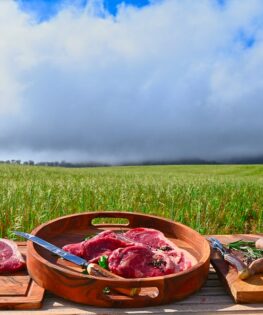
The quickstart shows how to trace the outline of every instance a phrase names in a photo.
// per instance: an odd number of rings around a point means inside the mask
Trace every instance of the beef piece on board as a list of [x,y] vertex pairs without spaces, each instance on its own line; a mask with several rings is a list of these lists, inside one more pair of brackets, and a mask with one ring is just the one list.
[[15,272],[25,268],[26,265],[24,260],[22,256],[17,247],[16,243],[10,240],[4,239],[0,239],[0,273],[2,273]]
[[[70,253],[78,256],[84,258],[84,246],[83,248],[84,243],[88,242],[89,240],[87,241],[84,241],[76,243],[66,244],[68,245],[63,246],[63,250],[64,250]],[[106,237],[107,236],[109,236],[113,238],[117,238],[116,234],[112,231],[110,230],[106,230],[96,235],[90,239],[94,240]]]
[[98,261],[99,257],[105,255],[109,256],[113,250],[117,249],[118,248],[123,248],[131,245],[131,243],[130,242],[126,242],[117,238],[114,238],[110,236],[106,236],[102,238],[100,238],[90,239],[90,240],[83,242],[82,247],[83,245],[83,258],[90,262],[94,262]]
[[163,233],[155,229],[145,228],[139,227],[141,228],[135,228],[130,230],[123,234],[126,238],[132,241],[149,246],[156,249],[160,249],[164,251],[169,251],[175,249],[177,250],[178,248],[174,243],[165,237]]
[[110,271],[120,276],[127,278],[139,278],[161,276],[173,273],[179,272],[180,270],[179,265],[174,263],[174,261],[170,258],[168,254],[160,250],[154,250],[144,245],[140,244],[123,248],[119,248],[113,251],[109,257],[108,262],[109,267]]
[[[125,233],[115,233],[114,231],[108,230],[102,232],[90,239],[79,243],[66,245],[62,248],[74,254],[84,258],[90,262],[97,262],[101,256],[106,255],[106,256],[115,257],[111,262],[112,271],[127,277],[146,277],[157,276],[185,270],[189,268],[195,263],[189,253],[179,248],[171,241],[165,237],[163,233],[157,230],[148,228],[134,228]],[[145,259],[151,261],[153,265],[147,265],[148,270],[145,270],[144,263]],[[114,267],[119,258],[122,262],[122,266],[120,268]],[[132,247],[134,247],[130,250],[122,251],[122,249]],[[125,260],[122,260],[121,255],[125,253]],[[137,269],[136,270],[132,267],[133,262]],[[138,258],[134,257],[138,254]]]
[[128,240],[128,239],[138,244],[142,244],[148,246],[154,250],[160,250],[167,254],[175,265],[179,268],[179,271],[183,271],[188,269],[197,263],[197,259],[187,251],[177,246],[171,241],[165,237],[163,233],[155,229],[147,228],[139,227],[141,228],[135,228],[128,231],[124,233],[124,237]]
[[68,244],[64,246],[63,247],[62,249],[74,255],[81,257],[83,257],[83,247],[82,245],[84,241],[83,242]]
[[106,255],[110,255],[112,251],[118,248],[122,248],[128,246],[132,244],[130,240],[121,239],[118,234],[110,230],[107,230],[102,232],[88,240],[77,243],[69,244],[64,246],[63,249],[71,253],[81,257],[85,259],[90,262],[97,262],[100,256]]

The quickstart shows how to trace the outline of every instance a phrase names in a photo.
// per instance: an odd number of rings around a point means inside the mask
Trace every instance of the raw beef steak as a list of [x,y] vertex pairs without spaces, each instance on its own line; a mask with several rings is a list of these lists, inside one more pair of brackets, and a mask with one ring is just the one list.
[[25,266],[25,262],[17,247],[16,243],[10,240],[4,239],[0,239],[0,273],[14,272],[23,269]]
[[90,240],[83,242],[83,256],[87,261],[94,262],[98,261],[99,257],[105,255],[109,256],[114,249],[130,246],[130,243],[126,243],[126,242],[110,236],[106,236],[102,238],[100,238],[90,239]]
[[83,242],[68,244],[64,246],[63,245],[63,250],[64,250],[70,253],[80,257],[83,257],[83,247],[82,245],[84,241]]
[[[70,252],[72,254],[82,257],[84,257],[84,248],[83,246],[85,242],[85,244],[90,241],[88,240],[87,241],[83,241],[78,243],[66,244],[68,245],[63,246],[63,250]],[[94,240],[106,237],[107,236],[109,236],[113,238],[117,238],[116,234],[112,231],[110,230],[106,230],[96,235],[90,239],[90,240]]]
[[197,263],[197,260],[189,253],[185,250],[180,248],[176,249],[170,251],[164,252],[168,255],[175,265],[177,265],[179,269],[179,271],[183,271],[188,269],[192,267],[193,265]]
[[131,245],[131,241],[126,241],[119,238],[117,234],[110,230],[102,232],[90,239],[79,243],[64,245],[63,249],[71,253],[81,257],[85,259],[90,262],[97,262],[100,256],[106,255],[110,255],[112,251],[118,248],[122,248]]
[[169,251],[174,249],[178,250],[178,248],[175,244],[165,237],[163,233],[157,230],[148,228],[135,228],[130,230],[123,234],[126,238],[137,243],[140,243],[151,247],[156,249],[160,249],[164,251]]
[[68,251],[73,254],[80,256],[90,262],[97,262],[101,256],[108,256],[108,261],[109,269],[114,273],[127,278],[152,277],[165,275],[186,270],[196,263],[195,258],[186,251],[178,247],[171,241],[165,237],[163,233],[157,230],[148,228],[135,228],[123,233],[116,233],[111,230],[104,231],[90,239],[76,244],[70,244],[63,247],[63,249]]
[[120,248],[113,251],[109,257],[108,264],[110,271],[120,276],[127,278],[139,278],[161,276],[173,273],[180,272],[179,265],[174,263],[174,261],[164,252],[160,250],[151,250],[148,246],[142,245],[135,245],[124,248]]

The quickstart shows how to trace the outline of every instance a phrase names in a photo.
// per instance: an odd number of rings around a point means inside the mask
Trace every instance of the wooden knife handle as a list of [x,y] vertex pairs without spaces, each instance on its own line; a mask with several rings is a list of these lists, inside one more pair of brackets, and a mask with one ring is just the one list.
[[238,275],[239,278],[243,280],[244,279],[246,279],[251,276],[251,273],[245,263],[235,256],[231,254],[225,254],[224,257],[225,260],[237,269]]
[[[88,274],[94,276],[101,277],[105,277],[115,279],[125,279],[103,268],[97,264],[91,263],[90,263],[87,268]],[[141,290],[140,288],[114,288],[114,290],[129,296],[133,296],[138,295]]]

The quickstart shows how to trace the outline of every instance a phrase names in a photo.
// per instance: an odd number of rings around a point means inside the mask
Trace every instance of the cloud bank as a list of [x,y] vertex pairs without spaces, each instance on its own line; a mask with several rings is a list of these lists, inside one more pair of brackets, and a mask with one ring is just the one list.
[[195,158],[217,160],[235,157],[247,157],[263,154],[263,0],[234,0],[222,2],[210,0],[172,0],[154,1],[148,6],[137,8],[123,4],[119,6],[116,16],[110,15],[97,0],[91,0],[85,8],[66,5],[55,17],[37,24],[32,15],[22,11],[16,2],[0,0],[0,158],[25,158],[53,160],[125,162],[130,161],[183,159]]

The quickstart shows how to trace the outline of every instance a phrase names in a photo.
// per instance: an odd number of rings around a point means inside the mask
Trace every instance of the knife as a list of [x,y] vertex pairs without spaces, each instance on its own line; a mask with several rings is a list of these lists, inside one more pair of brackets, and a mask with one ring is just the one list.
[[245,263],[229,251],[218,239],[211,237],[207,239],[210,243],[213,249],[219,251],[222,256],[224,260],[236,268],[238,273],[238,277],[243,280],[246,279],[251,276],[251,273]]
[[[86,260],[80,257],[70,253],[44,240],[34,235],[28,233],[17,231],[12,231],[16,235],[25,238],[35,243],[51,252],[56,255],[64,259],[82,267],[84,269],[86,269],[89,275],[100,277],[104,277],[116,279],[125,279],[109,271],[94,263],[90,263]],[[131,296],[137,295],[140,291],[140,288],[113,288],[116,290],[126,295]]]

